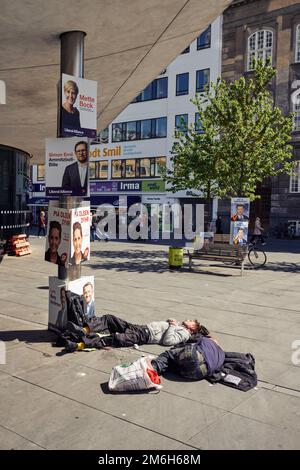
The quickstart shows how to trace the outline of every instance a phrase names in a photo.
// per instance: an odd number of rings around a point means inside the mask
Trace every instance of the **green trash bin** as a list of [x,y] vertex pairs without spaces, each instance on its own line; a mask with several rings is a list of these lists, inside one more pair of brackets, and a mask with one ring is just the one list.
[[183,263],[183,248],[171,247],[169,247],[169,254],[168,258],[169,262],[169,268],[174,269],[179,269],[182,267]]

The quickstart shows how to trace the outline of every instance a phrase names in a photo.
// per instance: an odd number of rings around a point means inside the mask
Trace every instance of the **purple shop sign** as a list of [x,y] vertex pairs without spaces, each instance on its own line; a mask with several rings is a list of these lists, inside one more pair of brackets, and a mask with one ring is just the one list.
[[90,192],[94,193],[105,192],[117,192],[118,190],[118,183],[114,181],[107,182],[103,182],[99,181],[97,182],[90,182]]

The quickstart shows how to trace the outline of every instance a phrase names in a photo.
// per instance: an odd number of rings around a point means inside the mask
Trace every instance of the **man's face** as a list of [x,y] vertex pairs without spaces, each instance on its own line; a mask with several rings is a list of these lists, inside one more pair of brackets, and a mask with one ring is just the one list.
[[89,286],[84,287],[83,292],[83,296],[85,300],[85,301],[88,305],[91,301],[93,296],[93,291],[92,286],[88,285]]
[[87,148],[86,144],[81,143],[83,144],[78,144],[75,148],[75,152],[77,159],[80,163],[85,163],[87,160],[88,156],[87,152]]
[[237,205],[237,215],[240,216],[244,215],[244,207],[239,205],[238,207]]
[[53,252],[57,252],[61,239],[60,238],[60,234],[58,229],[54,228],[52,228],[49,235],[49,243],[50,251]]
[[195,321],[193,320],[185,320],[181,323],[191,332],[196,332],[197,330],[197,325]]
[[244,231],[241,229],[239,229],[237,235],[238,239],[243,239],[244,235]]

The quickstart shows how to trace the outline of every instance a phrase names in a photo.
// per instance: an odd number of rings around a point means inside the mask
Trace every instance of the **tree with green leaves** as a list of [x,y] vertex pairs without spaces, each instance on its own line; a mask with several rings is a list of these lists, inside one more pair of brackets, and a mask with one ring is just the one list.
[[277,72],[269,64],[265,65],[260,61],[254,65],[254,70],[252,74],[229,83],[220,79],[202,94],[198,95],[192,101],[197,108],[199,119],[195,124],[185,128],[183,122],[180,130],[175,131],[176,141],[173,146],[171,161],[173,167],[165,170],[164,178],[173,192],[184,189],[201,190],[204,198],[244,196],[253,200],[258,197],[256,193],[256,185],[268,177],[290,172],[292,167],[292,148],[290,144],[292,128],[292,116],[285,116],[275,104],[269,87]]

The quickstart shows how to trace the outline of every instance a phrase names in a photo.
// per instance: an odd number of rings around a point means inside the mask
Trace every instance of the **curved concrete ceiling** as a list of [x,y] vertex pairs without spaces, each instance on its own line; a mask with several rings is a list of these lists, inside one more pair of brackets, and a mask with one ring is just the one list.
[[56,85],[59,79],[60,69],[60,44],[59,35],[64,31],[79,30],[87,32],[85,40],[85,78],[98,81],[98,130],[107,126],[145,86],[149,83],[230,4],[232,0],[50,0],[1,0],[0,31],[0,80],[5,80],[7,91],[6,105],[0,105],[0,143],[22,149],[33,155],[33,163],[44,162],[44,137],[56,137],[57,97]]

